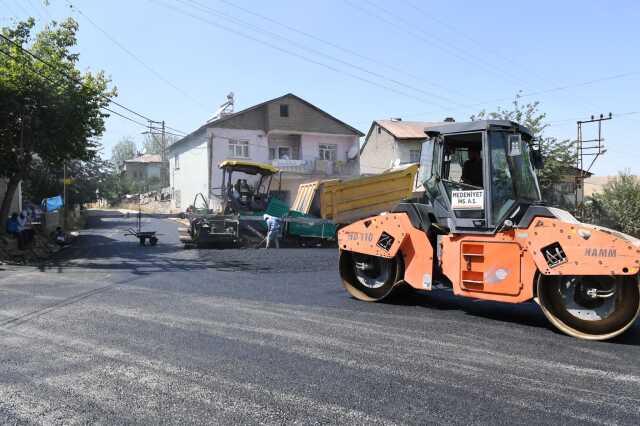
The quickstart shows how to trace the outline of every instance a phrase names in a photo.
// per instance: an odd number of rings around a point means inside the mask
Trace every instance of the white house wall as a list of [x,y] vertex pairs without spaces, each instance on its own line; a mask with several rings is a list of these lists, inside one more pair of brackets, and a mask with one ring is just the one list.
[[[207,131],[212,142],[212,165],[211,188],[214,193],[218,193],[222,183],[222,172],[219,168],[219,164],[226,159],[246,160],[266,163],[269,162],[268,140],[264,131],[221,128],[212,128]],[[229,140],[249,140],[249,157],[229,157]]]
[[366,174],[378,174],[398,163],[403,164],[411,162],[410,152],[413,150],[421,150],[422,141],[414,140],[397,139],[387,131],[375,124],[368,136],[366,143],[362,149],[360,157],[360,165],[361,173]]
[[[202,193],[207,197],[208,185],[207,139],[204,131],[200,135],[194,136],[192,140],[186,141],[176,146],[171,148],[169,159],[170,182],[174,192],[172,200],[173,208],[183,211],[192,204],[197,193]],[[179,156],[179,168],[175,168],[176,155]]]
[[360,169],[362,174],[379,174],[390,167],[395,159],[398,158],[396,142],[393,136],[385,130],[382,129],[376,124],[368,136],[369,136],[360,154]]
[[396,141],[395,157],[394,160],[398,160],[402,163],[410,163],[410,151],[415,150],[420,151],[422,142],[414,141],[398,140],[400,141]]
[[337,145],[337,161],[347,161],[347,153],[352,146],[358,143],[359,136],[344,135],[322,135],[310,133],[303,133],[301,137],[301,159],[310,161],[319,159],[319,144],[333,144]]

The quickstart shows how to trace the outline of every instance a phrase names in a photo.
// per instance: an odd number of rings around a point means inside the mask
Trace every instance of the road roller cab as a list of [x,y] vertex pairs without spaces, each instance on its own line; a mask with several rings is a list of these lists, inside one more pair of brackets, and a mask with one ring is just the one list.
[[351,224],[339,231],[340,271],[345,288],[356,298],[369,301],[383,300],[401,285],[428,291],[437,286],[451,287],[456,295],[478,299],[514,303],[536,300],[552,324],[567,334],[586,339],[608,339],[623,332],[632,325],[640,311],[638,272],[640,261],[640,241],[615,231],[578,222],[569,212],[543,205],[534,169],[541,166],[539,152],[534,149],[531,132],[513,121],[486,120],[464,123],[450,123],[425,129],[427,138],[422,147],[420,177],[425,190],[423,196],[403,202],[390,212]]

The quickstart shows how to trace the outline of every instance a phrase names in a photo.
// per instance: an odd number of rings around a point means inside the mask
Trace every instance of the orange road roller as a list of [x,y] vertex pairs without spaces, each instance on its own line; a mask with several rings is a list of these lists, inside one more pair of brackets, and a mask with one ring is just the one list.
[[512,121],[485,120],[463,123],[443,123],[425,129],[426,138],[422,145],[419,178],[425,194],[400,203],[391,211],[353,223],[341,229],[338,235],[340,253],[339,268],[344,288],[356,299],[373,302],[385,299],[396,289],[403,286],[426,291],[443,287],[451,288],[456,295],[477,299],[510,303],[521,303],[534,300],[551,323],[564,333],[581,339],[604,340],[619,335],[632,326],[640,312],[640,289],[638,275],[640,264],[640,240],[613,230],[580,222],[566,211],[548,206],[542,202],[535,169],[542,167],[542,160],[528,129]]

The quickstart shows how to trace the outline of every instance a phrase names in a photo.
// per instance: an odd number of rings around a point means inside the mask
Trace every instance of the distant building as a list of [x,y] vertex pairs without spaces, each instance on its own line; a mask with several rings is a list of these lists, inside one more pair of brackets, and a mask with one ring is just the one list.
[[360,150],[360,169],[362,174],[378,174],[391,167],[403,164],[420,162],[420,154],[422,142],[426,139],[425,129],[442,123],[427,122],[405,121],[398,119],[389,120],[377,120],[373,122],[366,136],[365,141]]
[[591,176],[584,181],[584,197],[590,197],[597,193],[601,193],[606,185],[615,180],[619,176]]
[[[587,180],[592,179],[592,173],[584,171],[572,166],[567,166],[560,180],[552,185],[550,193],[543,194],[544,201],[550,204],[571,210],[576,210],[576,201],[578,206],[583,203],[586,195],[585,189]],[[584,184],[581,181],[580,176],[586,177]]]
[[221,172],[218,166],[225,159],[241,159],[273,164],[283,172],[274,178],[271,189],[284,201],[290,203],[295,195],[300,184],[322,178],[345,177],[359,175],[359,139],[363,135],[360,131],[295,95],[290,93],[234,113],[226,110],[182,139],[169,146],[170,184],[173,193],[172,202],[174,209],[183,210],[193,203],[195,196],[200,192],[213,201],[215,189],[221,187]]
[[160,189],[163,171],[166,173],[168,164],[163,169],[163,163],[160,154],[144,154],[124,162],[123,174],[130,179],[139,184],[146,185],[145,190],[156,190]]
[[[22,183],[21,181],[15,193],[10,207],[9,214],[16,212],[20,212],[22,209]],[[7,181],[4,179],[0,179],[0,204],[4,199],[7,188]]]

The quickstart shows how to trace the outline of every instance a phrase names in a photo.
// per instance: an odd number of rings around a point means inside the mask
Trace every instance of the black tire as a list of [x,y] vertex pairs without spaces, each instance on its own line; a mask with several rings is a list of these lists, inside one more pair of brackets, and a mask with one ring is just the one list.
[[360,300],[373,302],[382,300],[390,295],[394,288],[402,279],[403,269],[399,256],[389,259],[373,256],[354,253],[347,251],[341,251],[339,265],[343,285],[349,294],[355,298]]
[[155,246],[158,242],[158,238],[154,237],[151,237],[149,240],[149,242],[151,246]]
[[574,337],[590,340],[604,340],[612,338],[622,333],[632,326],[640,313],[640,289],[637,276],[546,276],[540,275],[538,279],[537,290],[538,301],[545,315],[553,325],[563,332]]

